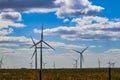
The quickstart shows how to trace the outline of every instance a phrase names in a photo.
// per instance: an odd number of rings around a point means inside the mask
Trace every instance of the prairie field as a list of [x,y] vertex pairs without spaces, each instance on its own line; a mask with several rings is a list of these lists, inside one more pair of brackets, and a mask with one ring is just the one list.
[[[42,72],[42,80],[108,80],[109,76],[108,75],[108,69],[106,68],[96,69],[98,68],[91,68],[93,69],[89,68],[88,69],[84,68],[86,69],[43,69]],[[39,70],[35,69],[0,69],[0,80],[39,80]],[[111,80],[120,80],[120,68],[114,68],[112,69],[111,70]]]

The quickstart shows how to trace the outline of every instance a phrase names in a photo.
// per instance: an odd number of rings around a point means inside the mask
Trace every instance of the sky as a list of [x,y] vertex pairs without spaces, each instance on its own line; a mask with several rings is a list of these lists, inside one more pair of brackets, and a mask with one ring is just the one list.
[[[2,68],[30,68],[30,64],[32,61],[33,65],[33,69],[34,67],[34,57],[32,60],[31,57],[34,51],[34,48],[30,48],[33,44],[31,39],[30,36],[32,36],[36,43],[40,40],[41,28],[41,27],[43,23],[44,31],[44,41],[45,41],[55,48],[55,51],[48,49],[43,50],[43,62],[48,64],[44,67],[49,68],[53,68],[53,64],[55,63],[56,64],[56,68],[73,68],[75,63],[74,59],[78,59],[78,68],[79,66],[79,54],[73,51],[73,49],[81,52],[84,48],[88,47],[88,49],[83,53],[84,59],[83,68],[97,68],[98,66],[98,57],[101,63],[101,67],[108,67],[108,62],[111,61],[111,63],[115,63],[115,67],[120,67],[120,61],[119,63],[120,57],[120,22],[120,15],[119,6],[120,0],[110,0],[112,1],[104,0],[105,1],[97,0],[30,0],[32,1],[26,0],[0,0],[0,58],[4,57],[3,58],[3,63]],[[38,54],[38,68],[39,66],[39,56],[40,54]],[[39,49],[38,52],[39,53]]]

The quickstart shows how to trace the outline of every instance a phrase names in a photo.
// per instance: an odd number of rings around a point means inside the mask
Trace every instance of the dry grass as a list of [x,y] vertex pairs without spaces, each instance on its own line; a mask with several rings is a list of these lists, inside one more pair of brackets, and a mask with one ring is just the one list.
[[[46,69],[42,71],[42,80],[108,80],[108,69],[104,69],[106,68],[102,69]],[[1,69],[0,72],[0,80],[39,80],[39,70],[31,69]],[[120,80],[120,69],[118,68],[114,69],[113,68],[111,73],[112,75],[112,80]]]

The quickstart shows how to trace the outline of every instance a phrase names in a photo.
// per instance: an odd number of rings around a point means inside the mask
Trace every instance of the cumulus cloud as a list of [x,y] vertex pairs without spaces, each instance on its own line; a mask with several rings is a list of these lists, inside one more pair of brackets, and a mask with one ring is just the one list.
[[[32,41],[30,39],[23,36],[19,36],[18,38],[17,36],[0,36],[0,43],[3,44],[1,46],[7,46],[7,44],[9,44],[8,47],[13,46],[14,44],[15,46],[17,45],[19,49],[19,47],[27,47],[30,46],[32,44]],[[15,45],[15,44],[17,44]],[[16,47],[17,48],[17,47]]]
[[[51,29],[46,29],[44,30],[44,34],[47,35],[50,33],[51,35],[62,34],[75,34],[76,32],[75,30],[74,32],[74,27],[67,28],[69,27],[65,26],[59,26],[59,27]],[[32,30],[36,33],[40,33],[42,31],[37,29],[36,29]],[[73,32],[70,31],[73,30]]]
[[[28,49],[31,45],[32,47],[32,40],[29,38],[24,37],[26,36],[18,36],[20,37],[14,36],[0,36],[0,44],[1,42],[0,46],[15,46],[19,48],[20,47],[28,47]],[[86,47],[86,45],[83,45],[79,46],[81,45],[68,44],[60,42],[53,42],[45,41],[47,42],[52,46],[56,48],[60,48],[69,49],[74,49],[74,48],[78,49],[76,48],[81,49]],[[35,39],[34,38],[35,42],[40,41]]]
[[13,10],[22,11],[26,11],[32,9],[39,8],[43,9],[41,8],[54,8],[54,0],[30,0],[32,1],[26,0],[10,0],[12,1],[4,0],[0,0],[1,5],[0,6],[1,10],[5,10],[3,11],[9,10]]
[[2,20],[6,20],[17,21],[21,21],[22,19],[22,17],[20,13],[18,12],[2,12],[0,13],[0,17]]
[[98,13],[100,13],[104,8],[100,6],[94,5],[90,2],[87,0],[73,0],[75,1],[71,0],[30,0],[32,1],[26,0],[10,0],[12,1],[4,0],[0,0],[1,5],[0,6],[1,11],[17,11],[29,13],[30,12],[56,12],[56,15],[61,18],[62,16],[62,18],[65,17],[77,16],[84,15],[92,15]]
[[16,23],[12,21],[8,21],[0,20],[0,25],[1,23],[0,28],[0,29],[5,28],[9,28],[9,26],[16,27],[17,28],[26,26],[24,24],[20,23]]
[[[120,21],[114,21],[107,18],[100,17],[96,16],[89,16],[80,18],[75,18],[71,21],[77,24],[74,26],[69,27],[65,26],[59,26],[55,28],[49,29],[45,29],[44,32],[45,35],[59,35],[61,38],[69,40],[119,40],[120,38],[119,33],[120,35]],[[39,33],[40,31],[41,30],[34,29],[34,32]]]
[[25,25],[19,22],[22,20],[21,14],[18,12],[1,12],[0,15],[0,29],[5,28],[9,28],[10,26],[13,27],[24,27]]
[[14,32],[14,29],[12,28],[18,28],[25,27],[25,25],[19,22],[22,21],[22,18],[20,13],[18,12],[1,12],[0,15],[0,36],[5,36],[10,34]]
[[55,3],[58,7],[59,5],[59,8],[56,13],[57,16],[61,18],[66,17],[71,17],[83,15],[93,15],[97,13],[100,13],[104,8],[99,6],[93,5],[92,4],[92,3],[87,0],[56,0]]

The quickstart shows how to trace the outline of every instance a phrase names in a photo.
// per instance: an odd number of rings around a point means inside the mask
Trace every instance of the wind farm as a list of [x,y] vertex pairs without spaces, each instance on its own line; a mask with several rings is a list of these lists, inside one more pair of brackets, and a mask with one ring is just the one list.
[[0,80],[120,80],[120,22],[120,15],[119,6],[120,0],[101,0],[103,1],[97,0],[29,0],[0,0]]

